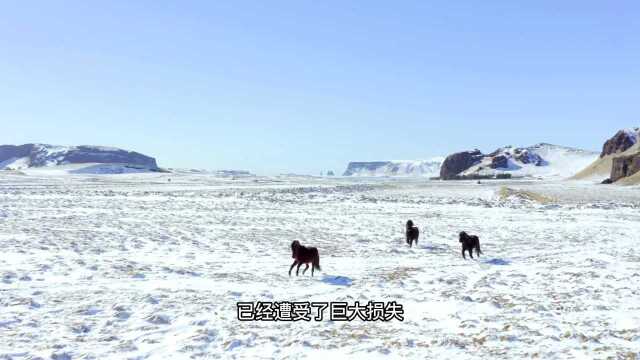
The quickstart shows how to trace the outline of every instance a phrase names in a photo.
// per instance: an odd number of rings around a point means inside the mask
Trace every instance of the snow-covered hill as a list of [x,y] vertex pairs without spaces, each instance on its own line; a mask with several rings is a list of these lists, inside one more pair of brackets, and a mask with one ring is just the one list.
[[[479,151],[458,153],[448,157],[443,165],[444,178],[451,178],[455,176],[488,176],[507,173],[515,177],[560,178],[568,178],[592,162],[598,157],[598,153],[590,151],[545,143],[541,143],[529,147],[519,148],[511,146],[502,147],[489,154],[483,154]],[[457,166],[456,162],[465,164]]]
[[60,171],[72,173],[123,173],[158,170],[157,164],[154,158],[135,152],[112,147],[96,146],[61,146],[45,144],[26,144],[22,145],[0,145],[0,170],[19,170],[41,168],[45,170]]
[[388,161],[366,162],[350,162],[343,176],[416,176],[433,177],[438,176],[440,170],[440,166],[444,158],[434,158],[427,160],[408,160]]

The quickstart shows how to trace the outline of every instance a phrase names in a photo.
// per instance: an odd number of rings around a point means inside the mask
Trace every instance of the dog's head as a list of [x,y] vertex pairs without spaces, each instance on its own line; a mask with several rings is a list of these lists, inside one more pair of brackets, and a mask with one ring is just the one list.
[[459,242],[461,243],[465,241],[468,237],[468,234],[464,231],[463,231],[459,233]]
[[292,258],[295,258],[295,256],[299,247],[301,246],[299,241],[298,240],[294,240],[291,245],[292,253]]
[[406,224],[406,228],[409,229],[413,228],[414,224],[412,220],[408,220]]

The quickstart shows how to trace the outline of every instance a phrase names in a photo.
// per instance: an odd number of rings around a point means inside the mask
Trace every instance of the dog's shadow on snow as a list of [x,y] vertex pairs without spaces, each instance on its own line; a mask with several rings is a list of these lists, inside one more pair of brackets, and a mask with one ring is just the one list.
[[442,253],[449,252],[450,250],[449,246],[438,244],[429,244],[425,245],[419,245],[418,247],[419,249],[434,253]]
[[498,258],[493,258],[491,259],[482,261],[483,264],[492,265],[496,265],[501,266],[510,265],[511,263],[511,261],[506,259]]
[[353,282],[351,278],[343,276],[329,275],[323,275],[322,279],[320,281],[327,284],[337,286],[351,286]]

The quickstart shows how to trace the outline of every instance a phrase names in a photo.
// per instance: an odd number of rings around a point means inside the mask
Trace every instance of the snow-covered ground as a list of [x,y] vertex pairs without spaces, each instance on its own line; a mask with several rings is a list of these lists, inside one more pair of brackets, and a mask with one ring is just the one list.
[[[636,358],[640,351],[640,192],[637,187],[600,186],[576,182],[430,182],[423,179],[356,179],[270,178],[224,179],[202,175],[147,174],[42,176],[2,173],[0,183],[0,359],[25,359],[328,358],[442,358],[513,359],[527,357],[552,358]],[[237,320],[236,302],[277,301],[397,301],[405,307],[405,322],[241,322]],[[296,239],[319,248],[322,273],[297,277],[287,275],[291,260],[290,243]],[[478,260],[462,260],[457,234],[460,230],[479,235],[484,255]],[[403,240],[405,220],[412,219],[423,232],[418,246],[410,250]],[[503,186],[554,200],[543,204],[499,196]]]

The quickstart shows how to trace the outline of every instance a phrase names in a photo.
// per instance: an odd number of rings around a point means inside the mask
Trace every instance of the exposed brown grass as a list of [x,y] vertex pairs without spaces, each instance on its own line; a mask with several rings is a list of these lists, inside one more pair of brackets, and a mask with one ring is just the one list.
[[549,197],[544,195],[529,191],[517,189],[514,189],[504,186],[500,188],[499,193],[500,200],[505,200],[509,198],[513,197],[542,204],[547,204],[556,202],[555,198]]
[[402,280],[406,279],[410,277],[410,272],[416,272],[422,270],[421,268],[411,267],[399,267],[389,272],[382,274],[381,276],[384,280],[389,281],[398,280]]

